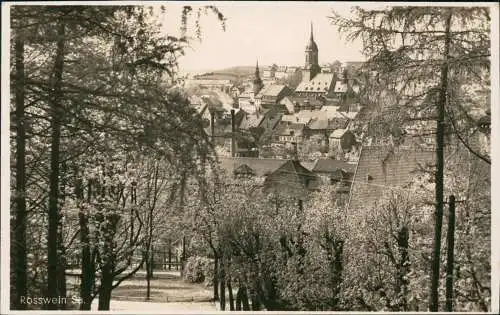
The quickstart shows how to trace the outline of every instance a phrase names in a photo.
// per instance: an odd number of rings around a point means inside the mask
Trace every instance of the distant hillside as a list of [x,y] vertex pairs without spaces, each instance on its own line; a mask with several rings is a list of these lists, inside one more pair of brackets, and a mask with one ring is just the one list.
[[255,70],[255,67],[249,66],[238,66],[218,70],[216,70],[198,75],[197,78],[202,79],[221,79],[238,80],[253,74]]

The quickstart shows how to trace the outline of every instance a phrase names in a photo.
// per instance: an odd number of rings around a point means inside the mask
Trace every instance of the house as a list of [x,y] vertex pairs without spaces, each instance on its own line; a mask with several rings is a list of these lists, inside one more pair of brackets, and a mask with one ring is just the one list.
[[329,136],[329,146],[331,151],[346,152],[350,152],[353,147],[356,143],[356,137],[348,128],[344,127],[344,128],[335,129]]
[[275,142],[278,142],[286,144],[295,143],[300,143],[306,138],[307,134],[307,127],[303,124],[299,123],[295,123],[285,124],[281,123],[277,127],[273,136]]
[[267,86],[266,86],[257,94],[256,98],[260,100],[260,104],[264,107],[268,107],[273,105],[277,105],[284,97],[289,95],[293,92],[289,87],[285,85],[272,84]]
[[349,198],[348,209],[349,213],[358,213],[372,206],[390,189],[403,187],[416,177],[420,168],[434,165],[435,161],[435,151],[427,149],[384,146],[363,146],[355,172]]
[[221,169],[225,171],[227,175],[231,176],[246,175],[252,175],[257,183],[263,184],[266,177],[270,174],[276,170],[288,160],[280,159],[262,158],[244,157],[228,158],[219,158],[219,165]]
[[337,192],[345,194],[349,193],[351,184],[354,174],[356,168],[356,164],[348,163],[344,161],[332,159],[317,159],[313,165],[311,171],[319,176],[325,184],[338,184]]
[[286,113],[288,114],[292,114],[296,111],[294,111],[295,107],[294,103],[291,99],[290,97],[286,96],[278,103],[286,108]]
[[321,181],[317,175],[303,166],[298,160],[288,160],[274,171],[267,176],[264,182],[264,187],[265,191],[279,195],[283,195],[288,198],[293,197],[300,199],[304,198],[308,192],[318,189]]
[[346,128],[348,124],[348,120],[344,118],[334,118],[330,119],[328,117],[324,118],[313,118],[308,125],[309,136],[316,135],[324,135],[327,139],[331,133],[336,129],[342,128]]

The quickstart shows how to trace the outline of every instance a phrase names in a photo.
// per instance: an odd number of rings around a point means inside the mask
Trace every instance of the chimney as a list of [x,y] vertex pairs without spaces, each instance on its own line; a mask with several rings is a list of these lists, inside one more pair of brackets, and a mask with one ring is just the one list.
[[232,129],[231,138],[231,151],[232,157],[235,157],[236,155],[236,146],[235,127],[235,110],[233,109],[231,109],[231,125]]
[[294,147],[293,159],[297,161],[299,160],[298,155],[298,142],[294,142],[292,143]]

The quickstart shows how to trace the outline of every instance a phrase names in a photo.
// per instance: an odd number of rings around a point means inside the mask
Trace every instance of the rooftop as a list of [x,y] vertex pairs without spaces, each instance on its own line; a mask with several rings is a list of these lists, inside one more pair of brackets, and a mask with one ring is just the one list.
[[235,158],[224,158],[219,158],[221,168],[231,175],[234,174],[234,170],[241,170],[242,165],[247,165],[243,168],[248,171],[250,169],[254,172],[256,176],[261,177],[265,176],[269,174],[277,169],[287,161],[283,159],[274,159],[241,157]]
[[319,172],[332,173],[339,169],[343,170],[348,173],[354,173],[356,166],[355,164],[345,162],[345,161],[330,159],[318,159],[315,163],[312,169],[313,172]]
[[372,205],[383,196],[385,192],[392,188],[401,187],[409,183],[416,176],[416,172],[419,168],[429,163],[433,164],[435,159],[435,152],[431,150],[420,149],[416,148],[395,148],[388,146],[366,146],[362,148],[351,189],[349,205],[349,211],[356,211],[364,208],[368,205]]
[[333,82],[334,78],[334,74],[330,73],[319,73],[309,81],[302,81],[297,87],[295,91],[298,92],[319,92],[323,93],[329,91]]

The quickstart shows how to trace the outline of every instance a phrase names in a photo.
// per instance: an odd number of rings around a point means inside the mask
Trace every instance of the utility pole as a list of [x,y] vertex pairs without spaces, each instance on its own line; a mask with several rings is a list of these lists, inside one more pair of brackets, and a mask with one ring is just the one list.
[[449,216],[448,220],[447,243],[447,256],[446,279],[446,312],[453,312],[453,279],[454,257],[455,219],[455,196],[451,195],[449,198]]

